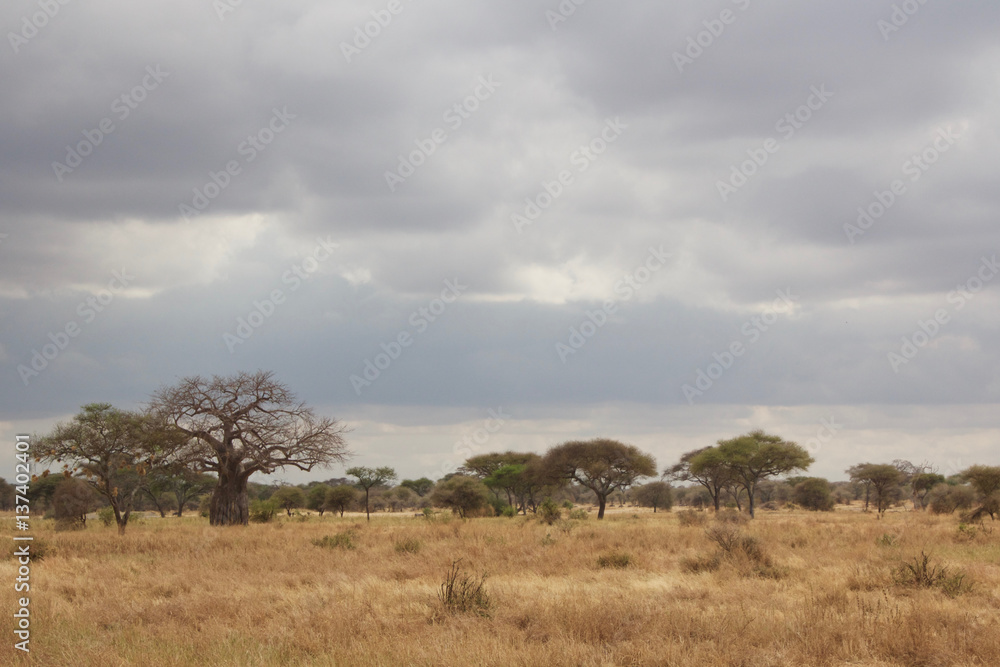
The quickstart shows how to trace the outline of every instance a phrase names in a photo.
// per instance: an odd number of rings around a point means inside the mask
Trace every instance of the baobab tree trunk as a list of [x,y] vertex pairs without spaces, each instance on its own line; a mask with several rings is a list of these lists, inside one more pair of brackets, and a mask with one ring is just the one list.
[[220,472],[218,485],[213,492],[210,505],[210,524],[214,526],[247,525],[249,517],[248,510],[247,477],[241,472],[231,471],[233,472]]

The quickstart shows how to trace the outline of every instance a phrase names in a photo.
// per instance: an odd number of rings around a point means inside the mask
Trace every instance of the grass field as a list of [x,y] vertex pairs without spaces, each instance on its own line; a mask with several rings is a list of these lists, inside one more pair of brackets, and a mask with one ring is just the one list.
[[[764,512],[740,530],[757,538],[763,557],[732,556],[695,571],[719,549],[704,530],[721,522],[682,526],[677,513],[626,510],[598,522],[594,517],[548,525],[521,517],[459,520],[442,515],[430,521],[410,515],[375,515],[369,525],[360,516],[288,518],[242,528],[214,529],[201,518],[146,519],[122,536],[92,520],[84,531],[55,532],[41,520],[34,521],[51,552],[31,570],[32,639],[30,659],[13,650],[13,616],[4,612],[2,664],[71,665],[394,665],[1000,665],[1000,531],[960,530],[957,519],[910,512],[889,513],[883,520],[856,512]],[[437,597],[442,583],[457,558],[462,571],[476,579],[484,572],[488,605],[450,612]],[[896,568],[923,552],[949,571],[940,584],[923,587],[903,581]],[[15,609],[16,562],[0,559],[3,609]],[[1,522],[4,541],[13,534],[11,514]],[[322,547],[312,542],[342,533]]]

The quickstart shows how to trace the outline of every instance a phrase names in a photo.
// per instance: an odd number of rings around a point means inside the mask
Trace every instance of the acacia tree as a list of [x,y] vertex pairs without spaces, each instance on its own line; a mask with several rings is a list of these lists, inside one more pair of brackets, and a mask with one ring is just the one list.
[[434,486],[434,482],[427,477],[423,477],[415,480],[403,480],[400,484],[401,487],[408,488],[420,497],[424,496],[432,490]]
[[176,516],[182,517],[184,508],[191,502],[213,487],[216,483],[216,479],[206,474],[196,472],[180,466],[170,477],[171,483],[171,488],[176,498],[177,505]]
[[929,502],[928,496],[935,486],[945,483],[945,477],[941,474],[930,472],[917,473],[911,480],[911,484],[914,500],[914,508],[926,509]]
[[976,510],[974,516],[981,516],[985,513],[989,514],[992,520],[1000,510],[1000,466],[973,465],[962,472],[961,476],[970,483],[980,496],[981,507]]
[[[851,481],[862,483],[873,492],[877,508],[877,517],[881,518],[887,508],[892,495],[892,490],[898,487],[903,475],[897,466],[889,464],[877,464],[865,463],[853,466],[845,471],[850,475]],[[866,507],[868,502],[866,493]]]
[[300,487],[288,485],[279,487],[272,495],[270,499],[278,504],[278,506],[284,509],[289,517],[292,515],[292,509],[300,508],[306,505],[307,499],[305,492]]
[[769,477],[805,469],[815,461],[805,449],[793,442],[787,441],[776,435],[770,435],[758,429],[732,439],[718,441],[718,450],[727,467],[731,470],[733,476],[747,492],[748,511],[751,517],[755,517],[755,501],[757,485],[762,480]]
[[482,509],[488,505],[488,492],[484,484],[477,478],[459,474],[442,481],[436,485],[430,496],[433,505],[447,507],[464,519],[471,513]]
[[318,511],[321,517],[327,508],[326,505],[326,497],[331,488],[328,484],[321,483],[311,486],[306,493],[307,497],[306,505],[307,509]]
[[154,415],[119,410],[106,403],[87,404],[69,423],[57,425],[51,434],[37,441],[34,450],[36,460],[63,462],[64,474],[78,473],[94,489],[107,499],[114,512],[119,534],[123,535],[139,493],[147,485],[150,473],[160,473],[186,441],[186,437],[162,422]]
[[339,485],[329,489],[326,495],[324,505],[327,510],[339,512],[340,517],[343,517],[344,512],[353,505],[357,498],[357,492],[353,487],[346,485]]
[[598,519],[603,519],[608,496],[615,491],[632,485],[638,478],[654,476],[656,472],[655,459],[634,446],[608,439],[598,438],[587,441],[571,441],[551,448],[544,457],[544,464],[555,476],[574,481],[594,492],[599,504]]
[[687,452],[681,456],[680,462],[665,470],[663,476],[670,479],[687,482],[696,482],[705,488],[711,497],[716,512],[720,510],[721,495],[732,482],[732,472],[719,451],[718,447],[710,446]]
[[396,471],[390,467],[371,468],[360,466],[347,469],[345,474],[358,478],[357,486],[365,490],[365,505],[367,520],[370,521],[370,489],[377,486],[384,486],[396,479]]
[[159,389],[152,397],[151,408],[192,439],[185,453],[185,461],[197,471],[216,473],[217,482],[210,501],[209,516],[212,525],[247,525],[249,519],[247,486],[250,476],[256,473],[269,474],[286,467],[309,471],[316,467],[325,467],[345,461],[349,454],[343,435],[347,430],[342,423],[332,418],[318,417],[269,371],[258,371],[253,373],[241,372],[230,377],[213,376],[210,380],[197,376],[183,379],[177,385]]

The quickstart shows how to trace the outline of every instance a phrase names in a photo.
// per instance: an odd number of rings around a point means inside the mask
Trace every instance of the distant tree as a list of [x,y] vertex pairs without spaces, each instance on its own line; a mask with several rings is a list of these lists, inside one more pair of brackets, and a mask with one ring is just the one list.
[[431,502],[437,506],[450,508],[462,518],[468,517],[471,513],[481,510],[489,505],[489,495],[486,487],[479,479],[464,475],[457,475],[438,483],[430,495]]
[[301,487],[288,485],[279,487],[272,495],[271,500],[277,503],[278,507],[285,509],[288,516],[291,516],[293,509],[304,507],[308,501],[305,493]]
[[681,456],[680,462],[665,470],[663,476],[669,479],[686,482],[694,482],[704,487],[710,496],[713,505],[716,511],[720,510],[721,496],[733,478],[732,472],[716,447],[711,446],[687,452]]
[[403,480],[400,485],[400,486],[408,488],[421,497],[427,495],[433,488],[434,482],[426,477],[424,477],[414,480]]
[[416,493],[409,488],[401,485],[387,491],[384,495],[387,503],[391,511],[396,512],[415,505],[419,497]]
[[15,504],[15,487],[7,482],[4,478],[0,478],[0,510],[8,511],[13,509]]
[[[883,515],[894,495],[898,495],[899,484],[903,478],[903,474],[896,466],[889,464],[877,464],[865,463],[853,466],[846,471],[853,481],[857,481],[869,488],[876,503],[877,512],[879,519]],[[866,508],[868,502],[866,493]]]
[[755,430],[732,439],[718,441],[718,449],[724,462],[747,492],[749,515],[755,517],[755,500],[757,486],[762,479],[805,469],[815,461],[802,447],[793,442],[783,440],[780,436],[766,434],[763,430]]
[[346,485],[339,485],[330,488],[327,493],[324,505],[327,510],[334,512],[338,512],[341,518],[347,509],[351,508],[357,500],[357,492],[354,487]]
[[146,485],[149,473],[157,473],[186,441],[186,437],[153,415],[122,411],[108,404],[88,404],[67,424],[58,424],[51,434],[36,441],[34,448],[36,459],[43,461],[68,462],[63,464],[66,474],[80,473],[98,493],[107,499],[114,512],[119,534],[123,535],[130,516],[136,505],[137,496]]
[[603,519],[608,496],[616,490],[631,486],[638,479],[656,475],[655,459],[634,446],[608,439],[594,439],[587,441],[571,441],[551,448],[544,457],[544,465],[554,476],[574,481],[594,492],[599,504],[598,519]]
[[655,514],[660,507],[669,510],[673,504],[673,493],[670,485],[661,481],[655,481],[636,487],[633,491],[633,495],[640,506],[653,508]]
[[319,483],[310,487],[306,493],[307,500],[306,505],[307,509],[318,511],[321,517],[326,509],[326,497],[331,487],[323,483]]
[[52,475],[49,470],[45,470],[41,475],[33,475],[28,490],[27,497],[30,502],[30,507],[32,511],[37,512],[44,515],[51,507],[53,496],[60,483],[66,479],[63,475]]
[[269,474],[288,466],[306,471],[344,461],[350,454],[343,436],[347,428],[335,419],[317,417],[311,408],[298,401],[289,388],[276,380],[272,372],[258,371],[208,379],[197,376],[184,379],[172,387],[162,388],[152,395],[151,409],[191,439],[184,453],[187,462],[194,471],[214,473],[217,477],[210,512],[211,525],[247,525],[249,520],[248,479],[255,473]]
[[910,481],[912,487],[914,502],[914,508],[926,509],[929,500],[928,495],[935,486],[946,483],[945,477],[940,474],[928,472],[915,474]]
[[53,496],[53,508],[57,526],[61,528],[84,528],[86,523],[86,514],[94,508],[97,498],[96,494],[90,485],[76,478],[70,477],[59,484]]
[[167,512],[173,510],[176,506],[177,499],[172,490],[172,476],[169,470],[165,468],[147,474],[147,482],[142,489],[162,518],[166,517]]
[[960,473],[964,479],[968,481],[978,494],[981,506],[974,514],[982,515],[987,512],[993,520],[1000,511],[1000,466],[973,465]]
[[966,510],[971,508],[975,500],[975,492],[970,485],[952,485],[947,483],[934,486],[928,495],[927,500],[930,511],[936,514],[950,514],[959,509]]
[[798,505],[806,509],[817,511],[831,511],[834,506],[830,485],[826,479],[815,477],[801,479],[793,488],[792,500]]
[[357,478],[357,486],[361,488],[365,491],[365,504],[367,520],[370,521],[370,491],[373,487],[380,486],[385,486],[396,479],[396,471],[390,467],[371,468],[358,466],[346,470],[347,475]]

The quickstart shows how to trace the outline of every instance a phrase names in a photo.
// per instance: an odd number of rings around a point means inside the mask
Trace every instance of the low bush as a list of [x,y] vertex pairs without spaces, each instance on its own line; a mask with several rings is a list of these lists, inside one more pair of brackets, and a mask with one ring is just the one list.
[[551,525],[561,518],[561,508],[555,502],[550,499],[547,499],[539,505],[537,512],[537,518],[541,521],[549,525]]
[[331,536],[329,535],[319,539],[315,539],[311,542],[316,546],[324,548],[338,548],[347,550],[351,550],[355,549],[355,545],[353,541],[353,531],[348,530]]
[[688,509],[677,514],[679,521],[681,527],[699,527],[705,525],[707,522],[707,515],[703,512],[698,512],[692,509]]
[[893,580],[899,585],[908,587],[925,588],[935,587],[940,589],[951,598],[971,590],[971,583],[964,572],[952,572],[945,566],[936,564],[931,560],[931,556],[922,550],[919,556],[913,557],[912,562],[903,562],[893,570]]
[[421,548],[421,542],[414,538],[408,538],[395,542],[394,547],[397,554],[418,554]]
[[445,610],[451,613],[471,613],[482,616],[488,616],[492,607],[492,601],[485,588],[486,574],[482,573],[478,577],[466,575],[459,566],[461,559],[454,561],[439,589],[438,598]]
[[597,562],[598,567],[603,568],[607,568],[624,569],[629,567],[633,561],[632,556],[628,553],[615,551],[598,557]]
[[256,499],[250,502],[249,513],[249,520],[258,523],[266,523],[271,521],[275,516],[279,508],[277,502],[269,500],[258,500]]

